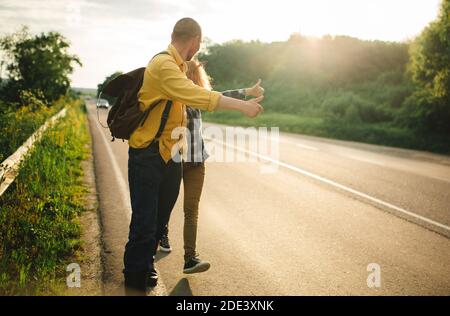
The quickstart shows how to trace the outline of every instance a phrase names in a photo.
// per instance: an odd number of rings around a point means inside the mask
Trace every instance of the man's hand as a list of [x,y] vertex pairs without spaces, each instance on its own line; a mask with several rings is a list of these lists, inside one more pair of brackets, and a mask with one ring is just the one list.
[[264,93],[264,88],[260,86],[261,82],[261,79],[259,79],[257,83],[253,86],[250,88],[246,88],[245,91],[247,96],[251,96],[258,97],[262,96]]
[[259,103],[263,100],[264,96],[262,96],[246,101],[224,96],[222,94],[217,105],[217,109],[234,110],[239,111],[245,115],[252,118],[257,116],[261,112],[263,111],[263,107]]
[[263,100],[264,96],[262,94],[261,96],[247,101],[245,101],[246,105],[240,109],[242,113],[251,118],[255,117],[264,110],[262,106],[259,103]]

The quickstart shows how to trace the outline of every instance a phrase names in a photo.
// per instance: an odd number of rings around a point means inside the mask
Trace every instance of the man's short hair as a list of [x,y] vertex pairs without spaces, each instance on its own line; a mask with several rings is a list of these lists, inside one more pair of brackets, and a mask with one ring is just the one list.
[[175,24],[172,35],[172,40],[175,41],[180,41],[184,42],[189,40],[197,36],[201,36],[202,34],[200,25],[194,19],[186,17],[181,19]]

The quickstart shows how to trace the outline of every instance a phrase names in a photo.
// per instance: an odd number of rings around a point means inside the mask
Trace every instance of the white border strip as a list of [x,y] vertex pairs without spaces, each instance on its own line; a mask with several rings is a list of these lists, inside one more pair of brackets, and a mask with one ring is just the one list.
[[428,218],[406,210],[392,204],[371,196],[367,194],[318,175],[305,170],[260,154],[241,148],[223,142],[215,139],[207,138],[208,139],[225,146],[245,153],[293,171],[335,187],[369,201],[388,210],[393,211],[402,215],[407,219],[411,219],[418,224],[424,224],[429,228],[450,238],[450,227],[444,224],[440,223]]
[[128,185],[125,181],[124,176],[120,170],[120,168],[116,158],[106,137],[98,122],[94,122],[94,124],[97,128],[98,132],[101,136],[104,146],[110,159],[109,160],[111,163],[112,167],[117,183],[120,195],[123,203],[123,207],[126,211],[127,220],[131,220],[131,203],[128,189]]
[[34,146],[35,142],[39,141],[46,129],[52,125],[60,118],[66,116],[66,108],[63,108],[62,110],[49,119],[37,130],[24,142],[22,146],[18,148],[15,152],[4,161],[0,165],[0,196],[4,193],[11,183],[13,183],[16,177],[17,173],[20,163],[23,159],[28,151]]

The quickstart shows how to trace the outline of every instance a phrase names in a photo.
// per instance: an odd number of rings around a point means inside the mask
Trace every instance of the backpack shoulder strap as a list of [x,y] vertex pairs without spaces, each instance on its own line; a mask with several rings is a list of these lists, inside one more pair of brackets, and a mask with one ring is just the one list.
[[163,52],[160,52],[152,57],[152,60],[156,57],[160,55],[170,55],[169,52],[165,51],[161,51]]
[[[166,124],[169,117],[169,114],[173,103],[172,100],[168,100],[163,111],[160,122],[160,125],[156,134],[151,143],[154,143],[157,139],[158,141],[163,132]],[[159,100],[155,102],[146,110],[146,112],[144,117],[142,120],[141,125],[142,127],[147,118],[151,110],[163,100]]]
[[168,101],[162,114],[160,125],[156,135],[154,139],[159,139],[164,129],[168,119],[171,108],[173,103],[172,100],[168,100]]

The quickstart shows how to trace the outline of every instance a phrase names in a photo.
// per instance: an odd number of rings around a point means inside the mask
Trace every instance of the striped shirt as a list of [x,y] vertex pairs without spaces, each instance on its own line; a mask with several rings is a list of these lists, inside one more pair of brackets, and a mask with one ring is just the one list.
[[[207,152],[205,147],[204,142],[202,135],[202,127],[201,110],[193,108],[189,106],[186,106],[186,110],[188,122],[187,123],[187,128],[189,132],[187,136],[188,144],[187,162],[198,164],[204,162],[209,156]],[[237,90],[229,90],[222,92],[222,95],[242,100],[245,99],[245,93],[243,89]]]

